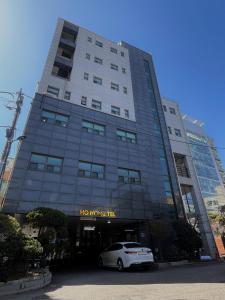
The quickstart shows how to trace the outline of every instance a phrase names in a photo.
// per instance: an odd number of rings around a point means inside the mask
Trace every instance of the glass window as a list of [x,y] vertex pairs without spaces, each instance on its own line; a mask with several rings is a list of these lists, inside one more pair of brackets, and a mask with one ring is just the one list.
[[124,130],[117,129],[117,136],[120,140],[125,141],[127,141],[133,143],[137,143],[136,133],[129,132]]
[[88,73],[84,73],[84,80],[88,80],[89,76],[89,74]]
[[62,114],[46,110],[43,109],[41,114],[41,118],[42,122],[54,124],[61,126],[66,127],[69,121],[69,116],[67,115]]
[[124,73],[126,73],[126,69],[122,67],[122,73],[126,74]]
[[118,66],[114,64],[111,63],[111,69],[118,71]]
[[93,79],[93,83],[97,84],[102,85],[102,79],[98,77],[94,76]]
[[111,113],[115,115],[118,115],[119,117],[120,113],[120,108],[115,106],[111,106]]
[[88,162],[79,161],[79,170],[78,172],[79,176],[83,177],[96,178],[100,179],[104,179],[104,169],[105,169],[104,165],[98,164],[96,164]]
[[124,52],[121,51],[121,56],[124,57]]
[[117,54],[117,49],[112,47],[110,47],[110,51],[113,53]]
[[172,134],[172,130],[170,126],[168,126],[168,133],[171,134]]
[[111,89],[118,91],[119,91],[119,85],[115,83],[111,82]]
[[57,88],[52,86],[48,86],[47,89],[47,93],[54,95],[57,97],[58,97],[59,93],[59,88]]
[[125,117],[129,119],[129,110],[125,109],[124,110]]
[[90,60],[90,54],[88,53],[86,53],[86,57],[85,55],[86,59]]
[[101,58],[95,57],[94,60],[94,62],[102,65],[103,64],[103,60]]
[[88,42],[92,42],[92,38],[88,36]]
[[30,162],[29,167],[30,169],[35,170],[45,171],[50,172],[57,173],[61,172],[62,168],[63,159],[62,158],[45,155],[32,153]]
[[175,135],[179,137],[181,137],[181,133],[180,129],[178,129],[174,128]]
[[127,94],[127,87],[123,87],[123,93],[126,94]]
[[81,105],[82,105],[86,106],[87,104],[87,97],[83,96],[81,98]]
[[70,100],[71,96],[71,92],[67,91],[65,91],[64,98],[64,99],[69,100]]
[[140,184],[141,182],[141,180],[140,171],[130,170],[131,169],[118,168],[118,181],[120,182],[132,184]]
[[100,46],[98,47],[103,47],[103,43],[97,40],[95,41],[95,45]]
[[167,108],[166,105],[163,105],[163,108],[164,112],[167,112]]
[[92,99],[92,108],[99,110],[101,110],[101,101],[95,100],[96,99]]
[[105,133],[105,127],[106,126],[95,123],[87,121],[84,121],[83,119],[82,123],[82,127],[85,131],[93,133],[100,135],[104,135]]
[[175,108],[169,107],[169,110],[171,114],[176,115],[176,111]]

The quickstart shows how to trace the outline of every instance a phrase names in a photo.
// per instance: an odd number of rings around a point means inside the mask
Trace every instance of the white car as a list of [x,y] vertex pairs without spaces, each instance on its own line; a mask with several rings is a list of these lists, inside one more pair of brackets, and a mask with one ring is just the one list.
[[107,267],[114,267],[121,271],[125,268],[135,267],[136,266],[148,268],[150,266],[154,264],[154,258],[151,249],[141,246],[141,244],[134,242],[118,242],[113,244],[108,248],[100,254],[98,261],[98,265],[100,268]]

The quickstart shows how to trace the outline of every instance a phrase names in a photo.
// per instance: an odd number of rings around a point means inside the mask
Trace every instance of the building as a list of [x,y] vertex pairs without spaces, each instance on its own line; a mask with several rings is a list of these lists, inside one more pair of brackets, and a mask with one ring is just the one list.
[[[214,257],[216,252],[217,236],[214,229],[210,224],[211,220],[210,215],[211,212],[218,212],[220,208],[225,202],[225,193],[221,176],[215,160],[213,150],[209,139],[204,131],[202,123],[185,115],[181,114],[178,104],[174,101],[163,98],[162,102],[167,126],[175,163],[186,215],[191,223],[198,224],[205,247],[210,254]],[[223,251],[219,251],[221,255]]]
[[184,216],[182,202],[158,88],[151,54],[145,52],[124,42],[115,43],[85,29],[61,19],[59,19],[37,92],[34,97],[24,133],[27,137],[20,145],[11,181],[4,201],[3,212],[22,214],[36,207],[49,207],[61,210],[73,218],[77,246],[94,247],[98,242],[102,245],[119,239],[136,240],[150,245],[149,220],[160,219],[171,221]]

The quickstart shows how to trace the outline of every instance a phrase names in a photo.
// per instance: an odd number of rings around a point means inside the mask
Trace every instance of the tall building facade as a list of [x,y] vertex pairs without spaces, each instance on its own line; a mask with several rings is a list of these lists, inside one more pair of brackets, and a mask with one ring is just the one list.
[[[38,90],[35,95],[25,129],[26,138],[20,146],[10,184],[2,207],[4,212],[24,213],[36,207],[49,207],[58,209],[76,218],[77,244],[81,243],[79,237],[87,235],[96,235],[107,227],[117,223],[119,229],[111,240],[116,240],[119,234],[130,235],[130,239],[134,239],[147,243],[149,239],[148,221],[155,219],[173,220],[183,216],[182,202],[158,88],[151,55],[124,42],[115,43],[87,30],[59,18]],[[92,232],[88,232],[87,224],[91,225]]]
[[225,204],[225,192],[222,179],[220,175],[220,171],[215,159],[214,148],[211,141],[207,136],[203,128],[203,123],[180,113],[179,105],[175,102],[164,98],[162,100],[165,117],[171,145],[173,153],[185,211],[186,215],[190,222],[198,224],[204,243],[204,247],[211,256],[215,257],[218,250],[221,255],[225,255],[223,248],[218,246],[220,244],[218,235],[215,231],[215,226],[212,225],[211,213],[219,213],[220,208]]

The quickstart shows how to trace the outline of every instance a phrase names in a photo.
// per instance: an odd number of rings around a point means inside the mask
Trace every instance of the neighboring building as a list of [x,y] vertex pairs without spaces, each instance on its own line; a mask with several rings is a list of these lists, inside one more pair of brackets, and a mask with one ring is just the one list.
[[15,159],[11,157],[9,157],[7,161],[6,166],[4,173],[2,177],[2,182],[0,184],[0,206],[2,206],[4,198],[8,185],[9,184],[12,171]]
[[98,243],[103,244],[120,239],[138,240],[149,245],[149,220],[162,219],[171,221],[184,216],[182,202],[158,88],[151,55],[124,42],[116,43],[66,21],[59,19],[42,77],[35,95],[24,133],[26,137],[19,149],[11,181],[8,189],[3,208],[5,212],[22,214],[36,207],[44,206],[58,209],[73,217],[74,223],[74,234],[77,246],[94,247]]
[[211,219],[209,214],[211,211],[218,212],[219,208],[225,204],[225,192],[217,165],[214,159],[214,156],[207,137],[203,129],[203,123],[181,114],[177,102],[163,98],[162,102],[172,150],[174,155],[174,159],[186,214],[190,222],[195,223],[197,222],[204,242],[204,247],[207,247],[211,255],[215,257],[216,247],[213,235],[214,231],[210,224]]

